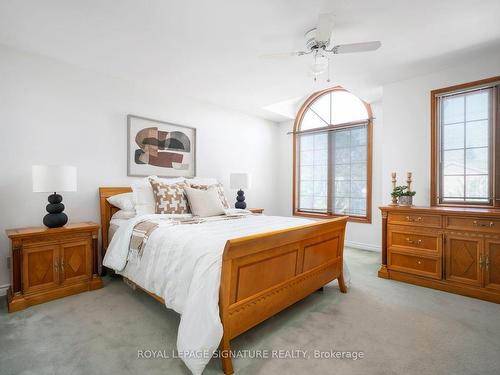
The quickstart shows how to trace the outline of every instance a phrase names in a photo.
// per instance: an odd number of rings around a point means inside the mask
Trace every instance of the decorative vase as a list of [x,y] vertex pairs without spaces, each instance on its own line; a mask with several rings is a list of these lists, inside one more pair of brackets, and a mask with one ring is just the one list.
[[400,196],[398,201],[399,205],[404,206],[412,206],[413,204],[413,196]]

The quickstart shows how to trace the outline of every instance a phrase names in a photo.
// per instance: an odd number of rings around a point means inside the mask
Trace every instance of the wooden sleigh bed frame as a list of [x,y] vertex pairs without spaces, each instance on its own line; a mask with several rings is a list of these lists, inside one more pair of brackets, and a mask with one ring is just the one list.
[[[347,293],[343,275],[343,254],[345,230],[347,216],[315,222],[297,227],[228,240],[223,253],[219,303],[219,310],[224,333],[220,344],[222,367],[225,374],[233,374],[230,346],[230,340],[306,297],[337,278],[341,293]],[[132,191],[129,187],[101,187],[99,190],[101,215],[102,257],[108,246],[108,233],[111,216],[118,210],[105,199],[113,195]],[[164,299],[136,285],[141,289],[164,304]]]

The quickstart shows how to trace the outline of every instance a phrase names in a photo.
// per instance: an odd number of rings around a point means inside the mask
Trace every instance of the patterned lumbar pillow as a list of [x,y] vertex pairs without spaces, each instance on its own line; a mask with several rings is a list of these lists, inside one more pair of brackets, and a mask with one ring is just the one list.
[[150,183],[152,187],[155,201],[155,214],[185,214],[190,213],[189,205],[184,190],[188,185],[182,182],[174,184],[167,184],[158,180],[150,179]]
[[205,190],[209,190],[207,189],[213,188],[216,190],[222,205],[226,210],[230,207],[227,198],[226,198],[223,186],[220,182],[215,184],[208,185],[196,184],[190,184],[190,187],[194,189]]

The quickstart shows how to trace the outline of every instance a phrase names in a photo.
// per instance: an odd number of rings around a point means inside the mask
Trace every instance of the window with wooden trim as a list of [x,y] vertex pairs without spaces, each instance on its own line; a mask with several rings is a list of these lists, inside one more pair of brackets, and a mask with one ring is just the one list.
[[371,222],[371,182],[372,160],[372,114],[370,106],[348,91],[340,87],[335,87],[314,94],[308,98],[299,111],[294,128],[294,187],[293,210],[295,215],[316,217],[349,216],[351,221]]
[[432,205],[481,206],[490,207],[500,207],[500,133],[498,124],[500,77],[493,78],[432,91],[431,96],[432,155],[431,198]]

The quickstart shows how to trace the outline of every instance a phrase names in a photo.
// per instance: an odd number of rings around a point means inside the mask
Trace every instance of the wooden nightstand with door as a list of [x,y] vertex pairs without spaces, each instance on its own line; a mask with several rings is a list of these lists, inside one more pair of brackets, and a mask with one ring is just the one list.
[[24,309],[30,306],[85,291],[97,289],[102,287],[102,281],[98,274],[98,260],[97,247],[99,225],[92,222],[70,224],[59,228],[36,227],[7,230],[7,235],[11,241],[11,285],[7,293],[8,311],[12,312]]

